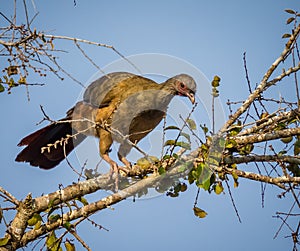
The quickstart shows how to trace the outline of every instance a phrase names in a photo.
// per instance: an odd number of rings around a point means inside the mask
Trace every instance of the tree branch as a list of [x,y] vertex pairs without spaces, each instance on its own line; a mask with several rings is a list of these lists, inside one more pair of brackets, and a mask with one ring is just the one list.
[[[53,223],[47,223],[43,225],[37,230],[31,230],[25,233],[22,238],[20,242],[20,247],[25,246],[28,242],[32,241],[48,232],[49,232],[61,226],[63,222],[68,222],[79,218],[83,216],[86,217],[94,213],[104,209],[113,205],[129,197],[134,195],[142,189],[150,187],[157,183],[165,177],[165,175],[154,174],[141,180],[122,190],[106,197],[98,201],[89,204],[80,208],[64,214],[62,218]],[[182,165],[178,165],[168,172],[168,175],[175,176],[182,173]],[[62,196],[64,196],[65,192],[62,193],[63,189],[61,191]]]
[[238,134],[238,136],[249,135],[255,132],[258,132],[263,129],[267,128],[272,125],[276,125],[278,122],[285,121],[289,121],[298,117],[299,117],[300,114],[298,109],[296,109],[286,112],[280,112],[279,114],[273,113],[275,114],[271,114],[265,118],[253,122],[254,126],[253,126],[242,131]]
[[294,128],[284,129],[280,130],[266,133],[257,133],[252,135],[244,136],[240,136],[232,137],[236,142],[237,144],[242,145],[246,144],[257,143],[271,140],[283,138],[291,136],[300,135],[300,128],[298,127]]
[[233,156],[227,157],[226,156],[223,160],[223,163],[228,165],[235,164],[247,163],[256,162],[276,162],[280,161],[289,163],[294,164],[300,165],[300,157],[296,156],[282,155],[281,156],[275,155],[252,155],[250,156],[232,157]]
[[8,200],[15,205],[18,206],[20,202],[10,193],[0,186],[0,192],[4,194],[7,200]]
[[244,102],[242,105],[231,117],[223,126],[220,130],[220,133],[224,133],[240,116],[244,113],[253,102],[255,99],[259,97],[262,92],[266,90],[269,86],[271,86],[270,82],[268,82],[268,80],[280,63],[284,61],[290,52],[300,32],[300,23],[295,29],[291,36],[289,40],[286,44],[284,49],[280,56],[276,59],[268,70],[263,77],[263,78],[260,83],[257,87],[249,96]]

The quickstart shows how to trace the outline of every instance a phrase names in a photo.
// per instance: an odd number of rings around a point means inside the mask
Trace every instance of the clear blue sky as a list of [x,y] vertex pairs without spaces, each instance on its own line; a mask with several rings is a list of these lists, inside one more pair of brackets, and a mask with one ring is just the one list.
[[[243,52],[247,52],[248,69],[253,84],[259,82],[264,73],[283,48],[284,42],[280,37],[290,29],[284,24],[288,16],[284,9],[289,8],[299,10],[299,0],[268,0],[240,1],[236,0],[220,1],[155,1],[90,1],[76,0],[77,6],[73,7],[73,1],[35,1],[35,7],[28,1],[29,12],[34,15],[35,9],[40,13],[32,26],[51,34],[82,38],[112,45],[126,56],[145,53],[165,54],[177,57],[188,62],[211,80],[215,74],[222,78],[219,101],[227,114],[226,99],[241,100],[248,96],[242,59]],[[292,244],[290,239],[284,238],[289,232],[283,231],[277,239],[272,240],[281,222],[272,218],[276,211],[286,211],[290,203],[290,199],[280,200],[275,196],[281,191],[270,186],[266,187],[265,208],[261,208],[261,192],[259,183],[241,180],[239,188],[232,191],[243,223],[238,222],[228,194],[218,196],[201,192],[198,205],[209,213],[205,219],[200,220],[195,217],[192,210],[196,192],[194,187],[189,188],[187,192],[175,199],[164,196],[140,200],[134,203],[129,199],[116,205],[114,210],[103,210],[91,218],[108,229],[110,232],[100,231],[85,222],[78,230],[93,250],[181,250],[185,249],[194,250],[291,250]],[[73,106],[82,90],[81,87],[67,78],[62,82],[50,74],[43,81],[47,86],[30,88],[31,102],[27,101],[25,89],[20,88],[14,89],[12,95],[0,94],[0,100],[2,117],[0,135],[1,166],[0,185],[20,199],[25,197],[29,191],[35,196],[58,189],[58,183],[66,186],[77,179],[65,162],[51,171],[43,171],[25,164],[13,162],[20,149],[16,146],[20,139],[37,128],[35,124],[41,120],[42,116],[39,105],[43,105],[48,115],[55,119],[61,118],[69,108]],[[66,69],[84,83],[96,73],[96,69],[84,59],[72,42],[58,42],[56,47],[70,52],[60,54],[59,60]],[[119,58],[110,49],[82,46],[98,65],[104,67]],[[12,1],[1,1],[0,11],[8,15],[12,15]],[[198,83],[198,96],[203,97],[210,95],[205,87],[205,83]],[[0,225],[0,237],[5,233]],[[77,161],[74,153],[70,159]],[[2,18],[0,26],[6,26]],[[1,70],[4,62],[1,58],[0,65]],[[32,82],[41,81],[31,77]],[[18,7],[21,12],[22,0]],[[201,108],[199,112],[201,122]],[[164,69],[169,68],[163,64]]]

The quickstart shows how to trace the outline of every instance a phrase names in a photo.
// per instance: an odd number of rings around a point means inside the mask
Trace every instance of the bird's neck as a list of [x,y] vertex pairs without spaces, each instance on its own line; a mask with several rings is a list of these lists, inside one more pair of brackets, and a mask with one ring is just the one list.
[[176,90],[173,83],[169,81],[167,81],[161,84],[160,85],[161,89],[160,87],[161,92],[160,93],[160,97],[161,101],[160,101],[163,105],[163,106],[167,107],[171,101],[172,99],[176,94]]

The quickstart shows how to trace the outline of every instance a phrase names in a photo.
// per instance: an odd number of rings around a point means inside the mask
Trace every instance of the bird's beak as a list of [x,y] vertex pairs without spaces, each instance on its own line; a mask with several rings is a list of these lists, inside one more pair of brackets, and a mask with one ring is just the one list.
[[191,92],[186,93],[187,96],[190,100],[193,105],[195,102],[195,97],[193,93]]

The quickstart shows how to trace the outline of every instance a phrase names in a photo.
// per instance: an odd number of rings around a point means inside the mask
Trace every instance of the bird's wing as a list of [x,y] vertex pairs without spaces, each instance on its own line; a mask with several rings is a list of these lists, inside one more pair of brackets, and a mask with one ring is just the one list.
[[[120,102],[111,119],[111,127],[125,136],[130,136],[130,141],[138,141],[145,136],[159,124],[167,109],[169,103],[173,95],[168,90],[164,90],[162,86],[149,79],[138,76],[124,81],[115,89],[124,89],[127,91],[120,93]],[[121,141],[117,138],[114,138],[118,141]],[[113,90],[111,94],[115,93]]]
[[106,75],[96,80],[89,85],[86,90],[83,97],[83,101],[96,107],[100,107],[103,103],[104,99],[111,90],[122,81],[128,78],[130,78],[136,76],[136,75],[131,73],[125,72],[114,72]]

